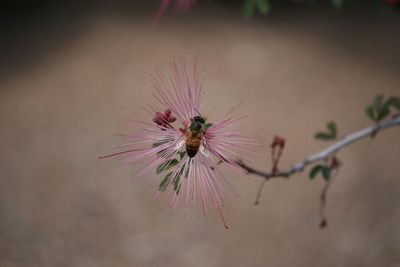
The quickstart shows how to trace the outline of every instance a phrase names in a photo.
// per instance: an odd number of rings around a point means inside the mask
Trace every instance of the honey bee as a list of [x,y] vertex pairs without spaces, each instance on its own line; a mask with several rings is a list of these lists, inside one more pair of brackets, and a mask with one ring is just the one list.
[[206,120],[204,117],[200,116],[195,116],[191,121],[191,122],[190,126],[186,130],[186,138],[185,143],[187,155],[191,158],[193,158],[197,153],[199,149],[202,142],[203,136],[203,134],[205,130],[205,126]]

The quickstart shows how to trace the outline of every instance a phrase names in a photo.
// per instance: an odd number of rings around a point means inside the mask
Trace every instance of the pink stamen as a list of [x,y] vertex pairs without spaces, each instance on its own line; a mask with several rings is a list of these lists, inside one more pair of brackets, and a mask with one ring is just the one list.
[[[212,209],[216,210],[224,227],[228,229],[222,210],[228,210],[231,206],[226,191],[232,191],[235,195],[239,195],[228,180],[218,169],[214,161],[220,160],[226,164],[229,168],[238,173],[245,172],[234,160],[243,154],[250,154],[248,146],[256,142],[241,135],[237,127],[244,119],[244,117],[234,118],[232,113],[237,107],[233,108],[219,120],[214,121],[201,138],[201,150],[192,158],[183,153],[184,149],[184,143],[192,118],[200,113],[205,99],[202,92],[201,76],[195,62],[193,70],[188,71],[185,61],[173,59],[170,63],[171,75],[165,75],[157,68],[155,74],[150,77],[155,90],[154,96],[160,105],[158,108],[147,105],[142,108],[150,118],[139,118],[136,114],[129,112],[135,117],[130,120],[134,126],[141,124],[139,133],[130,132],[118,135],[125,143],[121,145],[119,149],[135,148],[104,156],[98,158],[107,158],[121,155],[123,164],[145,162],[145,165],[137,169],[134,175],[141,177],[149,177],[152,172],[156,173],[157,167],[173,159],[176,164],[161,174],[165,186],[152,197],[157,198],[162,195],[161,202],[176,210],[181,202],[183,207],[189,207],[191,202],[195,203],[198,213],[205,215]],[[172,0],[163,0],[158,15],[160,15]],[[184,127],[180,128],[172,125],[176,121]]]

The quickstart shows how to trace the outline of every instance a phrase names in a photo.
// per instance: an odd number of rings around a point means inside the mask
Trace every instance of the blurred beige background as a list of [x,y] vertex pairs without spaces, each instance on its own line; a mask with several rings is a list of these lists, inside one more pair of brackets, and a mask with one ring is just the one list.
[[134,181],[130,178],[136,167],[119,167],[115,160],[99,160],[97,156],[107,154],[116,143],[109,137],[118,129],[117,122],[126,117],[120,106],[138,111],[144,103],[154,103],[149,75],[158,65],[165,69],[171,56],[180,56],[190,60],[196,56],[206,72],[206,87],[210,119],[214,119],[240,101],[244,102],[238,113],[249,115],[245,129],[265,146],[259,150],[266,156],[257,159],[253,166],[266,170],[270,168],[269,142],[276,133],[288,139],[281,167],[286,168],[327,144],[313,140],[313,134],[324,127],[326,121],[333,119],[338,122],[340,135],[370,125],[363,110],[376,94],[400,95],[399,17],[392,14],[346,14],[322,13],[286,14],[266,19],[243,20],[237,15],[218,9],[205,16],[199,11],[190,15],[167,18],[155,27],[149,17],[134,18],[96,14],[80,17],[75,24],[63,28],[48,22],[30,28],[30,32],[39,34],[21,38],[21,42],[30,42],[35,56],[2,66],[0,86],[0,267],[57,266],[203,266],[400,266],[400,154],[399,129],[395,128],[379,134],[375,139],[360,142],[337,154],[344,164],[329,194],[327,210],[330,225],[324,231],[318,228],[318,197],[323,184],[321,179],[311,182],[306,173],[295,175],[291,180],[274,180],[266,184],[259,207],[253,204],[261,178],[250,176],[232,177],[232,181],[241,194],[241,198],[232,197],[233,211],[225,215],[230,228],[225,230],[216,214],[198,218],[194,212],[179,211],[172,215],[168,209],[161,209],[158,202],[149,202],[160,179],[154,175],[145,183]]

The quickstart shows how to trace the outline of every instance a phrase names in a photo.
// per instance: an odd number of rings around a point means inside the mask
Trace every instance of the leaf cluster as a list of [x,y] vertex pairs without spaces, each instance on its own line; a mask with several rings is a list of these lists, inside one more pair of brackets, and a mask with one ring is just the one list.
[[173,172],[169,172],[161,181],[159,185],[159,191],[164,192],[167,188],[169,184],[172,184],[175,192],[178,194],[181,186],[180,183],[180,181],[181,173],[180,173],[174,177],[172,181],[171,181],[170,177],[172,176]]
[[245,0],[243,6],[243,16],[248,18],[250,17],[257,11],[262,14],[265,15],[269,14],[269,13],[271,10],[271,4],[269,0]]
[[394,96],[390,97],[385,100],[383,95],[377,95],[374,100],[365,110],[366,115],[372,120],[377,123],[387,118],[390,114],[392,109],[396,109],[400,112],[400,98]]
[[[159,185],[159,191],[165,191],[170,183],[173,187],[174,191],[178,194],[180,190],[181,185],[180,180],[183,174],[183,173],[185,166],[182,166],[179,172],[171,179],[171,175],[172,176],[174,172],[173,171],[169,172],[164,177],[161,181]],[[178,152],[179,156],[179,160],[175,158],[171,159],[168,160],[161,164],[157,166],[156,170],[157,174],[161,173],[162,172],[167,171],[179,164],[180,160],[185,156],[186,152],[184,151],[182,152]],[[188,175],[188,169],[185,174],[185,177],[189,176]]]
[[[272,7],[271,0],[244,0],[243,4],[242,13],[244,17],[248,18],[253,17],[254,13],[258,12],[263,15],[268,15],[271,11]],[[338,10],[342,9],[349,0],[330,0],[330,4],[336,9]]]
[[335,122],[333,121],[331,121],[326,124],[327,131],[325,132],[318,132],[315,134],[315,138],[321,140],[325,140],[325,141],[329,140],[333,140],[337,138],[337,126]]
[[322,174],[322,178],[326,181],[329,181],[331,175],[331,171],[328,165],[324,164],[317,164],[310,170],[309,175],[309,177],[312,181],[318,174]]

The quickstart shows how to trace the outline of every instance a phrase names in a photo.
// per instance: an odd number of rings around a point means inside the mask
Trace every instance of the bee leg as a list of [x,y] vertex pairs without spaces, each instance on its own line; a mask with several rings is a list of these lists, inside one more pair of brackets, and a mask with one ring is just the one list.
[[186,135],[187,135],[187,133],[186,129],[183,128],[179,128],[179,131]]

